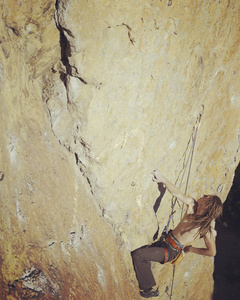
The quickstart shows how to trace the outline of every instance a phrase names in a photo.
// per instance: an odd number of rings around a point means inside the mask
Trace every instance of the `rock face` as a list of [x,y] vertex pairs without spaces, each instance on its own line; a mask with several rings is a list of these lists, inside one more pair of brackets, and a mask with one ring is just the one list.
[[[130,251],[153,240],[160,234],[167,222],[171,209],[171,197],[167,192],[161,200],[156,184],[151,181],[151,171],[158,168],[184,191],[197,198],[203,194],[218,194],[224,201],[231,186],[235,168],[239,164],[240,134],[240,71],[239,4],[231,1],[211,2],[185,1],[103,1],[46,0],[28,1],[1,0],[0,75],[1,117],[0,170],[5,172],[0,184],[1,204],[1,292],[1,299],[103,299],[139,299],[137,283],[131,262]],[[211,299],[213,287],[213,259],[189,254],[175,269],[172,299]],[[162,298],[167,300],[171,292],[173,266],[155,264],[154,271]],[[177,205],[170,226],[174,227],[181,217],[181,208]]]

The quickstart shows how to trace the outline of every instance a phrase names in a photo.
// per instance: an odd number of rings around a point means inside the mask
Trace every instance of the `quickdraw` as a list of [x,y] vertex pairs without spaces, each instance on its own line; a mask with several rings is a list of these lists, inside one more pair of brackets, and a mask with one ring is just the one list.
[[2,181],[4,177],[4,172],[0,171],[0,181]]

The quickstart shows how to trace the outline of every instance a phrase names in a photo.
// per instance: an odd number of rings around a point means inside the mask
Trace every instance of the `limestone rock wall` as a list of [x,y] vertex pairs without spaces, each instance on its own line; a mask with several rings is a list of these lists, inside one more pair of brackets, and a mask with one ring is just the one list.
[[[171,197],[167,192],[160,202],[158,189],[151,179],[151,171],[158,167],[184,191],[186,187],[190,155],[196,138],[187,192],[196,198],[204,193],[217,193],[224,201],[231,186],[234,171],[239,162],[240,128],[239,4],[235,1],[182,1],[95,1],[51,0],[29,1],[1,0],[0,75],[1,117],[0,170],[4,171],[4,178],[0,183],[1,205],[1,298],[6,299],[21,299],[33,296],[37,299],[139,299],[137,285],[131,262],[130,251],[153,240],[165,227],[171,208]],[[172,299],[210,299],[213,287],[213,259],[189,255],[176,268]],[[154,272],[159,283],[161,296],[167,300],[172,282],[172,265],[154,265]],[[177,205],[171,228],[180,220],[181,208]]]

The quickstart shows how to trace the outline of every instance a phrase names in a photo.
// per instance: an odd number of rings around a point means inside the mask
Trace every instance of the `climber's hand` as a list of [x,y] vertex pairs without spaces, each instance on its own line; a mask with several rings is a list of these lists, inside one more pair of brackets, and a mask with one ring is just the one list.
[[154,170],[151,174],[153,175],[153,179],[151,179],[155,182],[160,183],[158,182],[162,182],[166,179],[165,178],[162,173],[158,170]]
[[192,252],[191,251],[192,246],[190,244],[189,246],[185,246],[183,250],[184,250],[185,254],[186,253]]

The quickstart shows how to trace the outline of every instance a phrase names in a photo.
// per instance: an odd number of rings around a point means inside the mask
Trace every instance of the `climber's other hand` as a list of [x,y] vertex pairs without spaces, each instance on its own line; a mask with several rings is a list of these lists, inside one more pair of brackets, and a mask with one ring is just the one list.
[[183,250],[184,250],[185,254],[186,253],[192,252],[191,251],[192,246],[190,244],[189,246],[185,246]]
[[153,175],[153,179],[151,179],[155,182],[160,183],[158,182],[163,182],[165,178],[159,170],[154,170],[151,174]]

